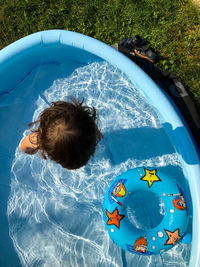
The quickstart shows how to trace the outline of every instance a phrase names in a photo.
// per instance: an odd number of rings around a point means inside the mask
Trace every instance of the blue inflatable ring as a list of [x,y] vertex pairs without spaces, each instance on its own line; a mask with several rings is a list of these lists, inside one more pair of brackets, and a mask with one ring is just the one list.
[[[183,195],[183,193],[178,185],[167,175],[158,170],[150,168],[136,168],[123,173],[112,182],[110,188],[108,189],[104,199],[103,212],[104,221],[110,237],[115,243],[124,249],[136,254],[145,255],[150,255],[163,253],[173,247],[178,242],[179,242],[184,235],[188,224],[188,217],[186,205]],[[147,190],[155,193],[163,201],[165,209],[165,214],[160,224],[154,228],[146,230],[138,229],[129,221],[127,214],[126,207],[130,194],[140,190],[142,191]]]

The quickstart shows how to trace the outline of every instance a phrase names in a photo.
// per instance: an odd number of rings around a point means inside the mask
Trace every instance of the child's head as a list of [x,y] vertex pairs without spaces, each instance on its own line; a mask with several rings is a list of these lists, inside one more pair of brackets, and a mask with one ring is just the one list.
[[37,145],[44,159],[48,157],[58,163],[63,167],[69,169],[76,169],[85,165],[88,161],[91,155],[93,155],[98,141],[97,133],[98,129],[96,125],[96,113],[95,109],[83,105],[83,101],[79,102],[73,99],[72,103],[63,101],[53,102],[51,106],[43,111],[37,121],[30,124],[31,127],[34,123],[39,123],[39,127],[35,131],[37,134]]

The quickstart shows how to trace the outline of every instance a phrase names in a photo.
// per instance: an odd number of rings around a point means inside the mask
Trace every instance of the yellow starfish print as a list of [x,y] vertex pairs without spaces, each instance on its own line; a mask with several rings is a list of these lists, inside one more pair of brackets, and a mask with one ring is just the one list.
[[148,183],[149,188],[151,188],[151,187],[154,181],[155,182],[161,181],[160,179],[156,174],[156,169],[152,170],[149,170],[144,168],[145,172],[145,174],[141,179],[141,180],[149,182]]

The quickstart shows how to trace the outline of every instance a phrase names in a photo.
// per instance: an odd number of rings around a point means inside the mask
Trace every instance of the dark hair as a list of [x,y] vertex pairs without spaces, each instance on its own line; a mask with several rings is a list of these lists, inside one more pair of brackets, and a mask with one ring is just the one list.
[[97,143],[97,136],[96,115],[96,111],[94,107],[83,106],[84,100],[80,102],[73,99],[72,102],[61,101],[53,102],[50,107],[44,110],[39,117],[39,119],[28,126],[31,127],[35,124],[39,123],[39,127],[35,130],[31,130],[37,133],[37,149],[39,149],[44,160],[48,157],[52,160],[58,163],[63,167],[69,169],[76,169],[85,165],[89,161],[90,156],[94,154]]

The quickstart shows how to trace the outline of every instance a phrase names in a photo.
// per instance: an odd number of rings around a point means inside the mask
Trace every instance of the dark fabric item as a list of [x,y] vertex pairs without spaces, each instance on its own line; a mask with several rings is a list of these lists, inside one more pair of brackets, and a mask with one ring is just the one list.
[[122,38],[120,41],[120,45],[125,46],[123,47],[129,48],[140,47],[146,45],[146,40],[142,37],[138,35],[135,36],[131,38]]
[[157,54],[153,49],[149,48],[138,48],[134,49],[134,51],[135,55],[139,57],[140,58],[141,58],[151,61],[149,62],[156,63],[158,60],[158,56]]

